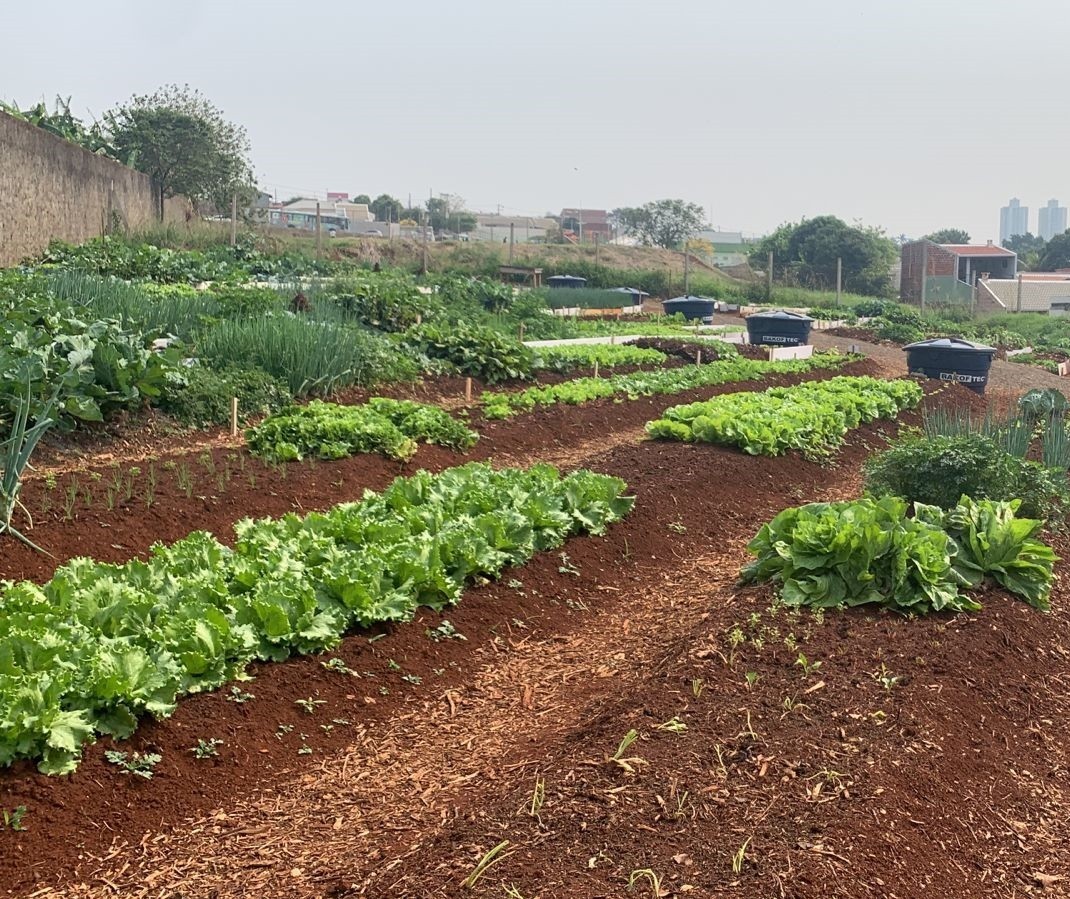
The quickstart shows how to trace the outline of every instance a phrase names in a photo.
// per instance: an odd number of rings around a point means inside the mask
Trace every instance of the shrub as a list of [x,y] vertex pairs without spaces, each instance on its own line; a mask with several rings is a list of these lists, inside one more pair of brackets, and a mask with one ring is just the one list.
[[288,405],[292,399],[287,386],[260,368],[229,368],[218,370],[199,365],[188,368],[182,376],[182,382],[169,386],[161,399],[161,407],[178,420],[193,427],[221,426],[229,422],[231,398],[238,398],[239,418],[244,421],[274,412]]
[[1021,514],[1027,517],[1055,519],[1065,517],[1070,499],[1065,473],[1017,457],[1005,451],[992,438],[976,434],[955,437],[938,437],[910,436],[897,441],[885,451],[870,459],[865,466],[865,489],[873,495],[892,494],[906,500],[950,509],[955,507],[961,496],[968,495],[976,499],[1007,500],[1022,499]]
[[868,299],[855,304],[853,311],[858,317],[881,317],[890,306],[887,302],[875,299]]
[[876,334],[879,339],[902,344],[909,344],[923,339],[925,335],[921,328],[915,325],[882,319],[877,321]]

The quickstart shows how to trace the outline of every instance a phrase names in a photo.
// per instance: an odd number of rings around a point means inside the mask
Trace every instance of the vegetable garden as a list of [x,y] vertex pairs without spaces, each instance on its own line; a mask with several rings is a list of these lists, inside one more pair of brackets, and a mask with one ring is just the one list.
[[[1070,872],[1061,791],[1070,633],[1064,584],[1070,461],[1065,399],[1054,391],[971,393],[958,386],[909,379],[869,358],[833,353],[774,363],[661,318],[610,324],[550,316],[542,295],[451,275],[416,276],[262,252],[253,242],[192,254],[107,238],[79,248],[61,246],[0,277],[0,489],[14,534],[0,532],[0,864],[10,895],[509,896],[1022,896],[1054,890]],[[521,341],[625,334],[645,335],[633,343],[530,346]]]

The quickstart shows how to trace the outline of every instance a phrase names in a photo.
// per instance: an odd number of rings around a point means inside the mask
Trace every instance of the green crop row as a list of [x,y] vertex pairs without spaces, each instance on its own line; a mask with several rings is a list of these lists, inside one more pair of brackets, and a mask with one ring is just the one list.
[[974,501],[964,495],[950,512],[916,502],[909,516],[907,501],[887,496],[844,502],[811,504],[783,511],[762,528],[748,546],[757,559],[742,570],[744,581],[774,581],[781,584],[780,601],[793,606],[833,607],[875,604],[909,613],[977,610],[981,605],[959,591],[979,586],[988,576],[1035,607],[1048,609],[1055,557],[1051,548],[1033,538],[1043,522],[1014,516],[1020,502]]
[[396,480],[382,493],[317,514],[238,522],[233,550],[201,531],[170,546],[155,545],[147,560],[115,565],[78,558],[61,567],[47,584],[2,584],[0,603],[0,765],[22,758],[37,759],[43,773],[65,773],[76,767],[83,745],[101,733],[124,739],[136,729],[140,715],[168,716],[181,695],[215,689],[241,673],[251,660],[276,660],[332,648],[348,629],[377,622],[409,620],[421,604],[437,610],[460,599],[464,585],[475,577],[496,577],[507,566],[516,565],[578,533],[600,534],[632,508],[622,480],[582,470],[562,478],[551,466],[494,471],[490,466],[473,463],[434,475],[424,472]]
[[666,410],[662,418],[646,424],[647,433],[653,438],[706,442],[734,446],[754,455],[779,455],[791,449],[799,450],[809,457],[821,457],[839,446],[848,430],[878,418],[893,418],[901,409],[915,407],[922,398],[922,390],[916,383],[906,380],[884,381],[869,377],[837,377],[827,380],[757,392],[743,392],[717,396],[708,401],[672,407]]
[[655,349],[643,349],[630,344],[569,344],[557,346],[535,348],[538,366],[544,368],[562,372],[581,367],[591,367],[597,362],[601,368],[610,368],[621,365],[657,365],[665,362],[668,357],[665,353]]
[[633,399],[643,396],[677,393],[685,390],[759,378],[772,374],[801,373],[821,368],[829,369],[839,367],[850,361],[850,357],[834,354],[816,354],[809,359],[768,362],[740,357],[731,357],[700,366],[690,366],[652,371],[643,371],[604,378],[581,378],[555,385],[531,388],[515,393],[485,392],[482,397],[485,418],[502,419],[536,407],[559,403],[578,405],[603,397],[618,397]]
[[325,459],[337,459],[361,453],[380,453],[394,459],[407,460],[415,454],[418,441],[466,450],[478,441],[478,434],[438,407],[411,401],[377,397],[362,405],[342,405],[319,401],[282,410],[246,432],[248,446],[253,453],[276,462],[296,460],[310,455]]

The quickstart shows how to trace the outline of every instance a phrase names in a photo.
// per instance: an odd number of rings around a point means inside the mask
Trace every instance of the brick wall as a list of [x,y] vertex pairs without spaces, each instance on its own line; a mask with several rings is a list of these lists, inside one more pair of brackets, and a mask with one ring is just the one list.
[[[0,111],[0,265],[10,265],[44,249],[53,237],[76,243],[104,234],[114,222],[125,228],[138,229],[151,225],[156,219],[150,180],[146,175],[84,149]],[[185,199],[178,198],[165,204],[165,219],[184,220]]]
[[936,244],[923,241],[916,241],[902,245],[901,251],[901,277],[900,296],[906,302],[920,302],[921,293],[923,257],[927,254],[924,248],[928,243],[927,258],[927,273],[929,277],[956,277],[957,256]]

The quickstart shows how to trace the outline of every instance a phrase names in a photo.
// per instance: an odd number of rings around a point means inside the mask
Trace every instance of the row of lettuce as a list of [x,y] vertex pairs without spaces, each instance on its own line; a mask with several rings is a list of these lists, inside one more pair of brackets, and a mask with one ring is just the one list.
[[495,471],[483,464],[472,463],[434,475],[424,472],[396,480],[384,491],[318,514],[238,522],[233,550],[201,531],[169,546],[155,545],[147,560],[115,565],[78,558],[61,567],[47,584],[4,584],[0,594],[0,764],[34,758],[45,773],[64,773],[76,767],[83,746],[97,735],[130,736],[142,715],[170,716],[180,696],[214,689],[240,675],[253,660],[276,660],[331,648],[350,627],[409,620],[421,605],[437,610],[460,600],[464,586],[476,578],[491,578],[578,533],[600,534],[632,509],[624,481],[583,470],[563,477],[550,466]]

